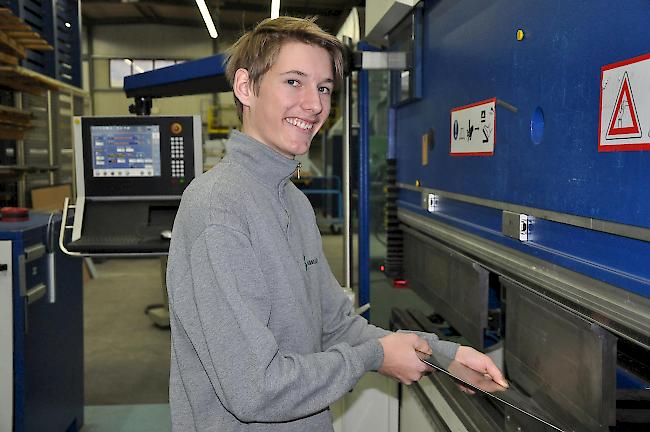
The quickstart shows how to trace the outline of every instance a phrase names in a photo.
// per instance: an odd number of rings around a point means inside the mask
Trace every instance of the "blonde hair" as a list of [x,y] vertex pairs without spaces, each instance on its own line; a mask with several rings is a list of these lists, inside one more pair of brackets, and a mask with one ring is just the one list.
[[[342,81],[343,73],[343,45],[336,37],[324,31],[315,23],[316,17],[302,19],[293,17],[282,16],[275,19],[266,19],[260,22],[256,27],[239,38],[226,52],[226,75],[232,88],[236,71],[241,68],[248,70],[251,87],[254,93],[258,94],[262,77],[273,65],[283,44],[288,41],[295,41],[322,47],[328,52],[331,58],[334,78],[338,85]],[[243,106],[236,96],[234,96],[239,118],[242,121]]]

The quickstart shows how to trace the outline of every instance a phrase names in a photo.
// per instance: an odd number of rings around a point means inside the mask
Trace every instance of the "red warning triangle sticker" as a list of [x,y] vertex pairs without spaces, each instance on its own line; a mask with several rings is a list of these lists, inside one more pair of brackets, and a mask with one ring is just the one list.
[[623,81],[619,90],[615,107],[611,117],[610,125],[605,139],[630,138],[641,137],[642,133],[638,120],[637,112],[629,82],[628,72],[624,72]]

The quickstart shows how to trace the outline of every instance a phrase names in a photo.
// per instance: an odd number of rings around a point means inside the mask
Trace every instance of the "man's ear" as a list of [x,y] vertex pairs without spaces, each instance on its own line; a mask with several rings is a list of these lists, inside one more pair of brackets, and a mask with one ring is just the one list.
[[233,90],[234,94],[241,103],[246,107],[250,107],[250,100],[252,96],[252,91],[249,72],[243,68],[239,68],[235,73],[233,85]]

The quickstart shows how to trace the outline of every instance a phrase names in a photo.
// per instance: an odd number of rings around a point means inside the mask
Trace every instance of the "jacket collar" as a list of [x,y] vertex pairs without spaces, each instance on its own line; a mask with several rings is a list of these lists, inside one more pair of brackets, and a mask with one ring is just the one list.
[[241,166],[250,174],[264,184],[273,187],[278,187],[293,174],[298,166],[298,162],[294,159],[290,159],[268,146],[237,130],[233,130],[228,141],[226,143],[227,154],[226,159]]

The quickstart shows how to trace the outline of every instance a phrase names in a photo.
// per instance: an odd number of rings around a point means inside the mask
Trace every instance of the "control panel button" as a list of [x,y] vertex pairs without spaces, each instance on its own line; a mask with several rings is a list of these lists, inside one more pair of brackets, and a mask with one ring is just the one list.
[[[181,178],[185,176],[184,169],[184,140],[183,136],[171,136],[170,140],[171,169],[173,178]],[[183,130],[179,123],[180,130],[176,129],[179,133]],[[174,130],[172,127],[172,133]]]

